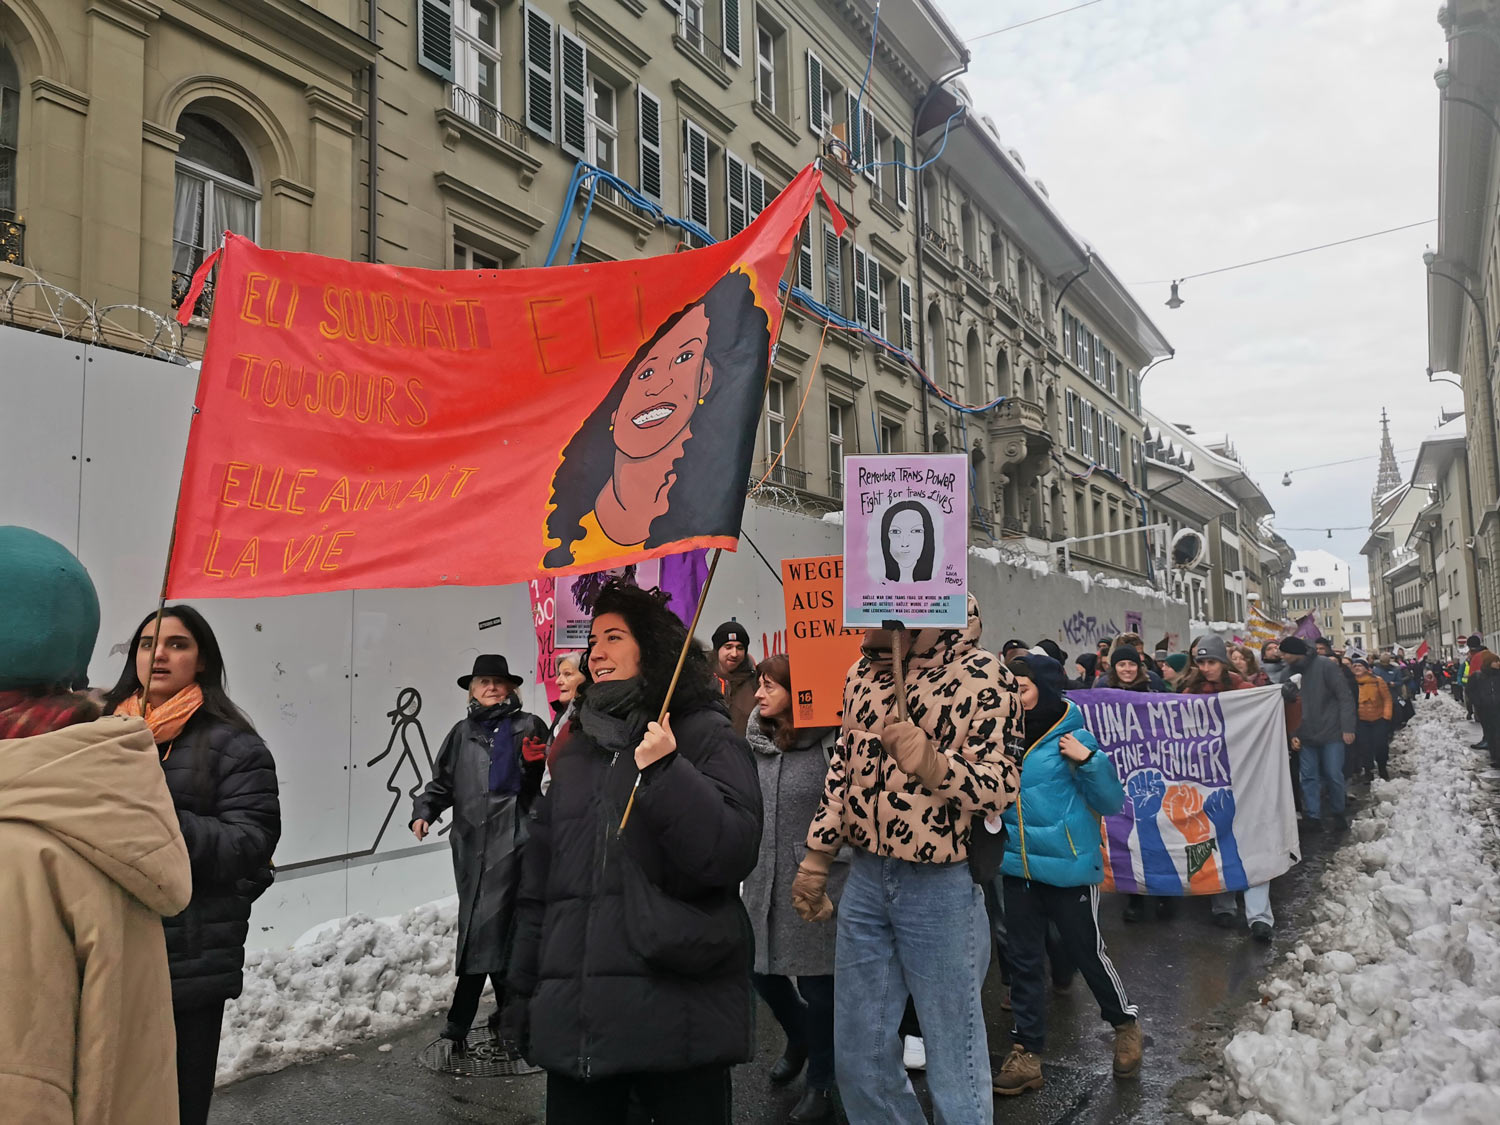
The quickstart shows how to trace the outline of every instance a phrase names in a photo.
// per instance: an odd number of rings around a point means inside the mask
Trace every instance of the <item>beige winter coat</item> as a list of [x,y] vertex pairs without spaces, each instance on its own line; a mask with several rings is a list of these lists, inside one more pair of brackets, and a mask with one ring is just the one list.
[[172,1125],[178,1120],[173,1013],[161,916],[181,912],[192,896],[189,859],[151,735],[141,720],[109,717],[32,738],[0,740],[0,1119],[35,1125]]

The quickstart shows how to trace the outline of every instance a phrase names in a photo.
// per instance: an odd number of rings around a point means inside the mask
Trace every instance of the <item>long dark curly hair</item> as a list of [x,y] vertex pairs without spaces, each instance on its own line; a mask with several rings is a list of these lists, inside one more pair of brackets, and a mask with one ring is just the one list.
[[[593,510],[599,494],[613,473],[616,448],[609,426],[634,371],[665,334],[689,311],[702,305],[709,323],[704,353],[715,374],[711,385],[691,420],[691,433],[673,467],[679,482],[692,481],[694,486],[674,488],[668,509],[651,523],[645,546],[658,546],[701,535],[733,535],[738,532],[737,505],[724,500],[742,496],[753,456],[760,399],[764,395],[771,340],[767,313],[758,303],[748,275],[737,270],[720,279],[703,296],[667,318],[622,369],[614,385],[566,445],[552,484],[546,527],[547,540],[558,543],[543,556],[544,568],[560,568],[573,564],[573,545],[585,535],[580,520]],[[726,473],[732,477],[729,490],[707,483],[721,481]]]
[[[594,605],[594,618],[611,613],[622,615],[640,650],[640,679],[646,707],[654,715],[659,713],[679,655],[687,638],[687,629],[679,618],[667,608],[667,595],[659,590],[645,590],[613,580],[600,593]],[[684,714],[717,705],[722,709],[722,699],[713,681],[706,653],[701,643],[695,640],[690,647],[672,698],[671,713]],[[593,683],[586,651],[583,660],[584,682],[579,686],[577,698],[581,704]]]

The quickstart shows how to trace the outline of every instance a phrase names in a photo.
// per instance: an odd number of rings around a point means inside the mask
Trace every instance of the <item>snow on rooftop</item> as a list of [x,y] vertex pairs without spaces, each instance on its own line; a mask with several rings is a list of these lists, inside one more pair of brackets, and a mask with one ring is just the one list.
[[1342,602],[1342,615],[1346,620],[1355,617],[1369,617],[1373,614],[1370,599],[1356,599]]
[[1327,551],[1318,550],[1296,552],[1289,578],[1283,586],[1282,592],[1284,596],[1307,595],[1339,591],[1347,592],[1351,589],[1350,568],[1348,563]]

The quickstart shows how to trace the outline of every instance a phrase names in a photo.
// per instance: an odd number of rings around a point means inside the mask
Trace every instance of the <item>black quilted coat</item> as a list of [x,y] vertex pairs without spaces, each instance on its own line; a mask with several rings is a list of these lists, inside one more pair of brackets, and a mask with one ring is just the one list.
[[[645,770],[624,837],[615,834],[637,771],[628,752],[615,759],[573,723],[552,762],[550,791],[537,803],[532,837],[523,857],[516,944],[508,984],[516,995],[530,998],[528,1059],[547,1070],[581,1079],[739,1063],[753,1056],[750,983],[751,935],[737,887],[756,865],[762,819],[761,791],[750,750],[718,703],[671,719],[678,750]],[[634,863],[662,893],[697,905],[733,934],[731,955],[707,973],[685,975],[649,965],[632,945],[622,892],[626,863]]]
[[270,861],[281,832],[278,786],[273,758],[258,734],[238,729],[199,711],[173,743],[158,748],[166,754],[162,766],[190,856],[193,886],[191,902],[181,914],[163,920],[175,1008],[183,1011],[239,996],[251,903],[271,882]]

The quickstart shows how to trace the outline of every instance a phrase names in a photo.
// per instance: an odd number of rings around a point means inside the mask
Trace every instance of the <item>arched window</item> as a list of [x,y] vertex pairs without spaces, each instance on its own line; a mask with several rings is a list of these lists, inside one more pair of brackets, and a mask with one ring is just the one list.
[[20,89],[18,70],[12,56],[4,47],[0,45],[0,219],[14,219],[17,203]]
[[996,394],[1009,396],[1011,393],[1009,361],[1006,349],[1002,347],[997,350],[995,364]]
[[176,166],[173,233],[173,301],[180,301],[192,275],[207,254],[217,247],[226,230],[252,238],[257,238],[260,193],[254,168],[244,146],[222,123],[200,113],[184,112],[176,125],[183,135]]
[[945,359],[945,346],[943,334],[943,318],[941,308],[937,302],[933,302],[929,307],[927,315],[926,346],[925,366],[930,379],[939,386],[943,386]]
[[1031,311],[1032,303],[1031,278],[1028,263],[1024,257],[1018,256],[1017,269],[1017,298],[1023,311]]

